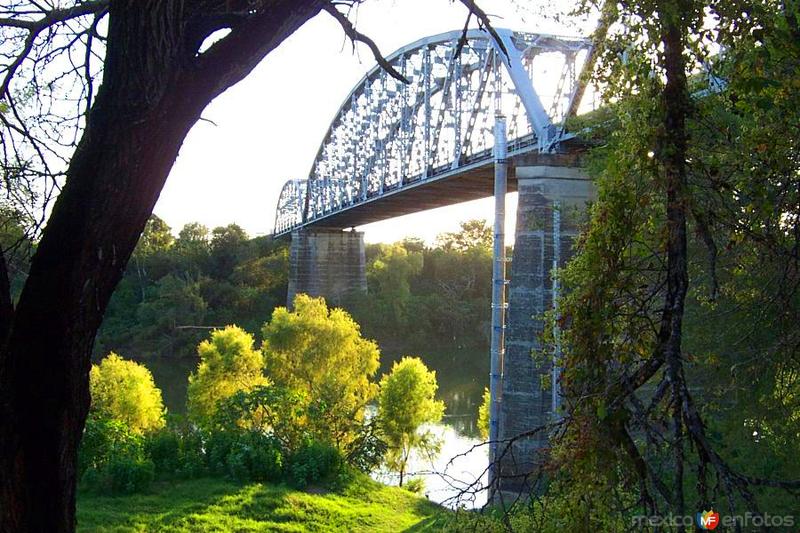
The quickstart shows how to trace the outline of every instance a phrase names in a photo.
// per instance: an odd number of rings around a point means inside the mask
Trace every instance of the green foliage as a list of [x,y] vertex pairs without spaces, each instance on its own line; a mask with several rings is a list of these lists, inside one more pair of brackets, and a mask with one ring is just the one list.
[[378,406],[378,416],[388,445],[387,464],[391,469],[399,472],[401,486],[410,454],[415,450],[419,450],[432,452],[438,450],[439,444],[430,431],[422,429],[423,425],[439,422],[444,414],[444,403],[435,399],[437,385],[435,372],[429,370],[418,357],[405,357],[393,365],[391,372],[381,378]]
[[82,486],[89,490],[101,493],[124,494],[141,491],[148,488],[154,477],[154,463],[146,458],[144,451],[144,437],[128,428],[125,424],[117,420],[90,417],[87,421],[79,452],[79,473]]
[[118,456],[112,458],[105,470],[99,472],[98,479],[86,480],[87,486],[90,490],[106,492],[108,490],[112,494],[128,494],[145,491],[154,479],[154,465],[152,461],[126,456]]
[[487,250],[491,250],[493,243],[493,229],[485,220],[477,219],[473,219],[460,223],[460,231],[440,234],[437,239],[438,245],[446,251],[456,250],[462,252],[475,248],[482,248]]
[[478,409],[478,415],[477,422],[480,438],[488,441],[490,429],[490,414],[491,400],[489,388],[485,388],[482,397],[482,401]]
[[280,442],[284,450],[296,450],[306,433],[302,423],[306,413],[307,399],[303,393],[272,385],[259,385],[248,391],[238,391],[228,398],[221,401],[213,420],[213,427],[218,430],[227,430],[239,428],[267,435]]
[[289,480],[296,486],[302,488],[321,481],[330,480],[343,466],[341,453],[337,448],[327,443],[313,440],[307,440],[289,457]]
[[342,309],[329,309],[323,298],[313,298],[300,294],[295,299],[293,312],[281,307],[275,309],[271,321],[263,327],[263,350],[267,375],[274,384],[285,389],[295,391],[304,397],[306,416],[299,422],[317,440],[328,440],[342,449],[353,440],[364,419],[364,409],[375,394],[377,387],[371,380],[378,368],[380,355],[377,345],[361,336],[358,324]]
[[422,494],[425,489],[425,480],[420,477],[415,477],[407,480],[403,488],[408,491],[415,494]]
[[151,215],[147,222],[134,252],[134,256],[149,256],[157,253],[166,251],[174,244],[175,240],[171,232],[171,228],[162,219],[155,215]]
[[174,476],[181,470],[182,462],[181,449],[182,439],[178,432],[171,428],[164,428],[148,435],[144,443],[145,450],[145,454],[150,458],[154,465],[155,472],[166,477],[170,477]]
[[228,279],[232,274],[234,269],[240,262],[242,258],[243,246],[249,238],[247,234],[242,228],[235,224],[229,224],[228,226],[215,228],[212,232],[211,247],[211,253],[210,258],[213,271],[218,279]]
[[160,391],[155,385],[152,375],[146,367],[133,361],[125,360],[111,352],[99,365],[93,365],[90,372],[90,388],[92,399],[91,408],[95,416],[121,422],[133,431],[142,433],[164,427],[164,408]]
[[345,451],[345,460],[350,466],[363,473],[370,473],[383,463],[386,454],[388,450],[388,445],[381,435],[378,422],[373,418],[362,425],[358,430],[354,439],[348,445]]
[[153,285],[146,289],[147,297],[135,309],[136,317],[127,317],[120,326],[125,328],[131,319],[136,320],[136,327],[127,333],[129,342],[143,346],[147,353],[166,355],[171,355],[193,349],[199,341],[202,330],[194,330],[182,335],[175,334],[178,327],[204,324],[208,313],[208,305],[202,294],[202,284],[197,281],[181,278],[170,273],[161,278]]
[[143,453],[144,436],[133,431],[121,421],[112,419],[89,416],[86,422],[79,452],[78,463],[79,476],[91,469],[99,470],[106,466],[112,458],[120,456],[141,457]]
[[428,248],[418,239],[409,239],[392,245],[376,244],[367,246],[367,274],[369,295],[351,297],[347,306],[366,334],[377,339],[381,345],[411,344],[419,349],[428,349],[432,346],[482,346],[488,341],[490,309],[486,302],[490,300],[492,263],[490,230],[488,240],[475,237],[475,229],[486,225],[482,220],[463,223],[462,231],[440,239],[437,246]]
[[283,477],[284,459],[279,442],[272,437],[255,431],[248,431],[238,434],[236,440],[233,442],[226,458],[228,473],[234,479],[241,481],[278,481]]
[[629,531],[637,508],[633,506],[633,511],[620,509],[619,504],[623,502],[633,504],[631,498],[626,495],[618,503],[613,492],[603,491],[600,485],[595,484],[593,479],[589,479],[582,485],[587,489],[573,494],[570,489],[557,483],[551,485],[546,495],[533,497],[529,502],[514,502],[505,509],[491,508],[482,513],[466,512],[459,512],[448,517],[444,530],[455,532],[482,531],[488,533],[501,533],[509,531],[534,531],[538,533],[588,532],[592,531],[613,532]]
[[252,336],[237,326],[229,326],[221,330],[216,330],[211,333],[210,339],[201,342],[198,348],[199,363],[196,371],[189,377],[188,398],[188,410],[190,418],[202,425],[210,424],[220,402],[230,397],[238,391],[248,391],[254,388],[268,383],[262,372],[264,361],[260,352],[254,349]]
[[379,310],[380,316],[396,327],[404,328],[411,319],[410,312],[411,291],[410,282],[412,276],[418,274],[422,267],[422,254],[417,252],[409,252],[403,245],[381,245],[381,253],[370,264],[368,270],[368,287],[377,297],[374,304]]
[[95,345],[95,356],[111,350],[145,356],[191,357],[205,334],[202,327],[236,323],[249,331],[256,331],[275,306],[285,302],[288,274],[288,257],[286,244],[267,237],[249,238],[243,230],[234,224],[212,230],[196,223],[187,224],[174,239],[170,227],[154,215],[148,222],[126,271],[111,300]]
[[[561,382],[570,407],[570,424],[552,452],[561,477],[550,495],[565,502],[587,500],[581,489],[601,474],[595,494],[620,492],[654,499],[662,509],[674,509],[673,495],[680,490],[688,508],[727,507],[731,514],[758,507],[779,513],[796,507],[796,497],[752,485],[745,491],[728,487],[723,461],[734,471],[755,477],[796,479],[800,405],[794,392],[799,387],[796,342],[800,309],[795,272],[800,198],[796,133],[800,109],[797,90],[800,59],[796,3],[748,2],[708,3],[690,1],[675,5],[649,2],[608,4],[607,15],[618,22],[598,49],[600,64],[595,76],[607,87],[608,107],[600,130],[607,142],[591,154],[598,197],[573,259],[562,275],[567,292],[559,307],[568,324],[561,337],[565,361]],[[671,227],[665,215],[678,204],[690,214],[687,249],[689,284],[679,346],[681,371],[675,381],[685,379],[688,387],[678,393],[666,386],[657,397],[653,393],[670,378],[662,369],[639,387],[636,396],[648,406],[644,421],[640,406],[624,406],[617,399],[639,370],[665,357],[658,338],[668,279],[666,250]],[[687,116],[686,189],[675,202],[666,184],[667,160],[676,146],[664,138],[665,116],[663,22],[679,20],[691,76],[692,105]],[[615,521],[624,516],[625,498],[597,503],[592,506]],[[580,506],[560,504],[563,516],[587,516]],[[708,462],[697,435],[719,455],[715,466]],[[703,62],[714,75],[694,71],[692,61]],[[690,402],[703,421],[691,423]],[[595,530],[614,526],[598,521]],[[726,54],[711,55],[721,44]],[[671,405],[681,410],[675,419]],[[711,81],[718,91],[707,91]]]

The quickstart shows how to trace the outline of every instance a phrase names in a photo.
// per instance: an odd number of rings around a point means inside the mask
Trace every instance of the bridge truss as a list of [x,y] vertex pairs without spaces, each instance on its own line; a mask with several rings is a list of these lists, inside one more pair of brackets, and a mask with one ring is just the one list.
[[492,160],[494,115],[503,114],[508,118],[508,152],[532,151],[549,152],[573,136],[562,127],[566,117],[576,112],[582,92],[580,74],[592,47],[588,40],[498,29],[499,41],[483,30],[470,30],[459,54],[458,44],[463,32],[455,31],[425,38],[400,49],[387,58],[390,64],[408,80],[408,84],[399,81],[377,66],[370,70],[345,99],[324,137],[307,179],[293,179],[285,184],[279,197],[274,233],[278,237],[302,226],[332,220],[333,215],[400,191],[407,187],[416,187]]

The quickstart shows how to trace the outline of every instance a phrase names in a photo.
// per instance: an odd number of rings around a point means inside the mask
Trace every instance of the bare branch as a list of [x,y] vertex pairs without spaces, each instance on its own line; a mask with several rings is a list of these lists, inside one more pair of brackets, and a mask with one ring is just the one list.
[[369,48],[378,64],[390,75],[396,79],[406,84],[410,84],[410,81],[393,67],[383,55],[373,40],[362,33],[358,32],[346,15],[341,12],[332,4],[326,4],[322,8],[339,22],[347,36],[354,42],[360,42],[366,44]]
[[68,8],[46,11],[44,16],[37,20],[32,20],[13,18],[6,18],[0,19],[0,27],[13,27],[29,30],[23,48],[10,65],[7,70],[0,88],[0,97],[8,96],[9,100],[11,95],[7,95],[8,88],[14,75],[20,66],[27,58],[31,52],[35,42],[41,32],[55,24],[62,23],[83,16],[104,11],[107,7],[109,0],[98,0],[91,2],[87,2]]

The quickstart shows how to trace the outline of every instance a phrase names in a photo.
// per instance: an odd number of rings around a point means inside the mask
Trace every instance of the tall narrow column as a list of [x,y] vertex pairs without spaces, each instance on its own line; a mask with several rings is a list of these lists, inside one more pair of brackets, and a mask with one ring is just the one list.
[[546,325],[544,314],[550,311],[557,313],[557,301],[560,290],[557,272],[562,269],[571,256],[573,244],[586,214],[586,204],[594,196],[593,185],[581,168],[562,166],[529,166],[517,165],[515,169],[518,186],[518,203],[514,250],[510,276],[502,387],[502,397],[499,436],[502,443],[497,462],[498,489],[509,495],[528,494],[536,488],[532,484],[546,456],[549,443],[546,425],[560,416],[559,365],[559,332],[554,330],[555,346],[544,346],[540,339]]
[[507,173],[508,167],[506,137],[506,118],[498,114],[495,118],[495,139],[494,154],[495,164],[494,188],[495,208],[493,264],[492,304],[491,350],[490,377],[490,427],[489,436],[490,440],[489,473],[489,499],[493,501],[496,486],[499,428],[499,419],[501,412],[505,317],[505,265],[506,261],[505,250],[505,201],[507,189]]

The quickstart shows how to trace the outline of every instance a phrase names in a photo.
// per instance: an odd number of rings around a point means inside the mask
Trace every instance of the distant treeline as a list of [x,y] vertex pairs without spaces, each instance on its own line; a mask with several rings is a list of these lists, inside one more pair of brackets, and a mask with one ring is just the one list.
[[[263,236],[252,238],[236,224],[210,229],[198,223],[186,224],[175,237],[167,223],[154,215],[148,223],[121,282],[114,294],[97,338],[95,353],[100,356],[112,350],[134,358],[194,356],[197,343],[208,335],[208,329],[236,324],[255,332],[276,306],[285,305],[288,275],[288,243]],[[442,234],[433,248],[418,239],[408,239],[400,243],[366,245],[369,294],[353,297],[343,303],[363,329],[365,336],[376,340],[383,346],[409,349],[432,345],[473,346],[485,343],[489,331],[491,278],[491,231],[482,220],[462,223],[461,231]]]

